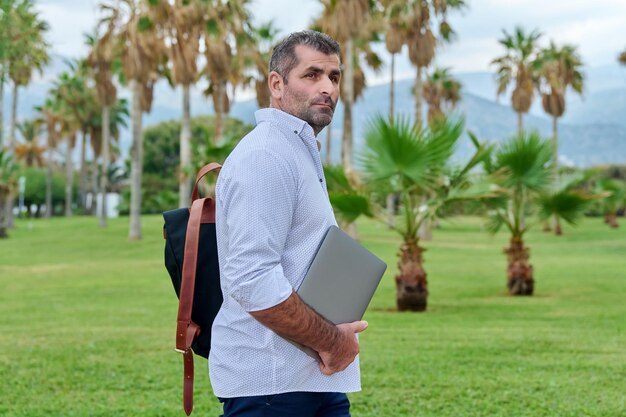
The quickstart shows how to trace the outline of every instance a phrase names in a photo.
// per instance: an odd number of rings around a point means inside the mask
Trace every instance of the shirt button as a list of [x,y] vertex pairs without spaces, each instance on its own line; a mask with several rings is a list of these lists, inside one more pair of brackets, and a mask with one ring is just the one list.
[[323,181],[322,177],[321,179],[320,177],[319,182],[322,183]]
[[294,133],[297,134],[298,134],[297,130],[294,130]]

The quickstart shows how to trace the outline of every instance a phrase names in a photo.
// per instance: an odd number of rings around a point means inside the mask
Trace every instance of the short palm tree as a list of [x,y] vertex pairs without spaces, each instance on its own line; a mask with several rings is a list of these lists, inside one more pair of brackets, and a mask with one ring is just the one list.
[[535,30],[527,34],[522,27],[516,27],[511,35],[503,30],[504,37],[498,41],[506,50],[506,54],[493,60],[492,64],[497,66],[497,97],[506,92],[510,83],[514,82],[514,87],[511,98],[513,110],[518,114],[518,134],[522,134],[523,126],[522,115],[528,112],[532,103],[536,76],[534,73],[533,63],[536,57],[537,51],[537,42],[541,35],[539,31]]
[[[503,227],[507,228],[510,234],[509,245],[504,251],[508,259],[507,273],[508,277],[507,285],[510,295],[532,295],[534,290],[534,279],[533,268],[529,261],[529,248],[525,246],[524,239],[525,234],[538,220],[531,217],[537,213],[537,201],[542,195],[550,190],[552,179],[550,164],[552,153],[550,142],[540,137],[537,132],[518,134],[498,147],[491,158],[485,160],[484,167],[492,182],[498,187],[500,194],[495,198],[484,200],[490,210],[487,228],[489,232],[495,233]],[[564,215],[566,221],[572,220],[570,216]]]
[[575,225],[579,219],[583,217],[585,211],[593,199],[598,197],[584,190],[584,184],[590,179],[591,171],[586,174],[580,173],[575,173],[561,177],[550,190],[539,195],[538,199],[539,211],[539,218],[547,222],[550,218],[554,219],[554,231],[557,236],[563,235],[561,221],[562,219],[567,223]]
[[[396,277],[396,301],[399,310],[423,311],[427,308],[428,287],[423,262],[424,248],[420,246],[419,228],[424,222],[441,216],[445,206],[456,200],[483,197],[487,190],[478,185],[471,185],[469,178],[471,169],[487,155],[484,147],[479,147],[476,153],[463,167],[453,170],[448,167],[448,163],[463,131],[463,121],[445,121],[426,129],[420,129],[400,118],[391,123],[382,118],[377,118],[366,133],[366,145],[361,160],[365,181],[370,187],[370,208],[357,198],[352,199],[358,206],[350,206],[353,213],[359,205],[363,214],[374,215],[382,221],[386,221],[385,211],[376,204],[390,193],[396,193],[400,199],[400,214],[393,228],[402,236],[402,244],[400,248],[399,271]],[[354,219],[356,214],[348,212],[348,220]],[[349,196],[352,192],[348,190],[345,194]],[[348,204],[345,199],[342,204]]]
[[604,221],[610,228],[618,228],[617,214],[620,209],[624,209],[626,206],[626,184],[622,181],[610,178],[604,178],[596,181],[596,191],[604,196],[600,201],[601,210],[604,217]]

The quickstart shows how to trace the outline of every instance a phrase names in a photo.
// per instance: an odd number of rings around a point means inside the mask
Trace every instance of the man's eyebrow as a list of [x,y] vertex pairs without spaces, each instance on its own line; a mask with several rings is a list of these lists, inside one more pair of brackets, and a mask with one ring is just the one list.
[[[324,69],[320,67],[313,65],[311,65],[304,71],[307,72],[324,73]],[[341,70],[339,69],[334,69],[330,71],[331,76],[332,75],[341,75]]]

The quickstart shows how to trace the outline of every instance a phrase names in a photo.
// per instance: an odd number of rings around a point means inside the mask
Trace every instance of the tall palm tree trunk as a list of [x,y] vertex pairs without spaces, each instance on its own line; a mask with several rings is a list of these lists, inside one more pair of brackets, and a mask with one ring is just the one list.
[[533,268],[529,261],[529,248],[524,246],[523,239],[515,237],[510,239],[510,246],[504,249],[504,253],[506,254],[508,259],[507,276],[508,280],[507,285],[510,295],[532,295],[534,290]]
[[422,68],[421,66],[417,66],[415,85],[415,125],[421,129],[423,125],[423,117],[422,113],[423,101],[423,85]]
[[51,218],[53,210],[52,195],[52,184],[53,180],[52,157],[53,156],[52,147],[49,147],[48,152],[47,170],[46,183],[46,193],[45,202],[46,200],[45,206],[46,204],[45,218]]
[[0,238],[6,238],[8,235],[7,231],[8,227],[6,213],[7,213],[6,206],[8,198],[8,187],[4,186],[5,185],[0,184]]
[[83,212],[85,212],[86,206],[87,182],[86,150],[87,146],[87,134],[86,130],[82,130],[81,154],[80,165],[79,188],[79,206]]
[[350,37],[346,42],[346,61],[344,103],[343,135],[342,142],[342,163],[348,180],[353,179],[352,154],[353,143],[352,132],[352,107],[354,95],[353,54],[353,41]]
[[191,137],[190,114],[190,87],[188,84],[183,86],[183,106],[181,130],[180,143],[180,171],[179,194],[179,207],[187,207],[190,205],[191,183],[188,171],[191,165]]
[[110,106],[104,105],[102,108],[102,131],[101,154],[101,160],[102,158],[100,181],[101,205],[99,220],[100,227],[107,227],[107,214],[108,209],[107,204],[108,175],[108,168],[110,156],[109,157],[110,125]]
[[4,143],[4,94],[5,74],[5,70],[3,65],[0,69],[0,148]]
[[[11,154],[14,154],[16,146],[16,134],[17,114],[18,92],[18,86],[15,82],[13,85],[12,104],[12,110],[9,137],[9,149]],[[13,228],[15,227],[13,211],[16,197],[14,190],[10,189],[6,200],[5,215],[6,217],[5,222],[8,228]]]
[[425,249],[420,247],[417,240],[413,239],[405,242],[400,249],[400,257],[398,265],[399,271],[395,278],[396,284],[396,298],[398,310],[403,311],[407,310],[414,311],[425,311],[427,307],[427,300],[428,294],[426,274],[423,267],[423,259],[422,255]]
[[553,166],[553,170],[554,180],[558,185],[558,162],[559,164],[558,157],[558,128],[557,124],[558,118],[554,116],[552,118],[552,133]]
[[224,86],[221,81],[216,84],[215,88],[218,90],[214,93],[217,94],[217,98],[215,101],[216,105],[215,112],[215,123],[214,121],[215,132],[214,143],[218,144],[222,141],[223,133],[223,124],[224,102],[223,96],[224,92]]
[[389,124],[393,124],[394,115],[395,95],[395,53],[391,53],[391,74],[390,87],[389,110]]
[[520,134],[520,136],[523,132],[523,122],[522,118],[523,114],[522,112],[519,112],[517,113],[518,117],[518,134]]
[[129,240],[138,240],[142,238],[141,223],[142,185],[143,155],[142,118],[142,112],[140,99],[142,94],[140,82],[136,81],[132,81],[132,108],[131,112],[132,124],[132,141],[131,180],[131,196],[130,213]]
[[64,213],[66,217],[72,217],[72,204],[73,174],[73,167],[72,154],[73,148],[75,141],[76,133],[72,133],[72,134],[67,140],[67,146],[65,158],[66,170],[65,193],[65,211]]
[[11,153],[14,153],[16,145],[16,133],[17,115],[18,93],[18,86],[15,82],[13,85],[12,102],[12,109],[10,125],[9,138],[9,148]]

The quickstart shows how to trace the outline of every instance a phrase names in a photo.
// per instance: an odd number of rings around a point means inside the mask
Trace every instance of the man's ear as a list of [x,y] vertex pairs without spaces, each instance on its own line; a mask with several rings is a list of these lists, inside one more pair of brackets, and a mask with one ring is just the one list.
[[279,100],[281,99],[284,91],[284,81],[282,76],[275,71],[271,71],[268,77],[268,85],[270,92],[272,98]]

